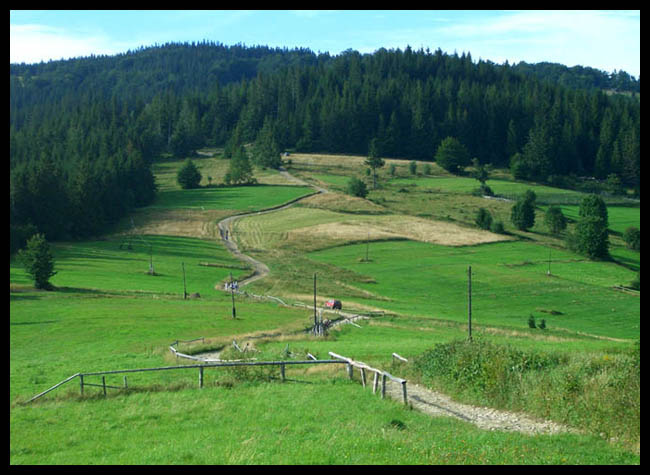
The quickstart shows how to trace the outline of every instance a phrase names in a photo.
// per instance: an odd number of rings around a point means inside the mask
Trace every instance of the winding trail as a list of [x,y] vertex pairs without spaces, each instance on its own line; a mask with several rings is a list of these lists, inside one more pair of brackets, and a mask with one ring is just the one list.
[[[577,430],[552,421],[539,420],[523,413],[515,413],[487,407],[474,406],[453,401],[449,396],[420,386],[416,384],[408,384],[408,396],[409,404],[414,408],[432,416],[450,416],[473,424],[483,429],[488,430],[516,431],[530,435],[542,434],[579,433]],[[254,270],[253,274],[239,283],[240,287],[249,284],[268,275],[269,269],[267,265],[241,252],[233,239],[225,239],[225,235],[232,236],[232,224],[239,218],[269,213],[282,210],[292,206],[297,202],[315,194],[328,193],[327,189],[315,186],[291,175],[284,169],[280,169],[280,173],[289,180],[304,186],[310,186],[315,189],[314,193],[303,196],[279,206],[260,211],[244,213],[228,217],[222,220],[218,224],[223,243],[230,252],[237,258],[250,264]],[[398,401],[402,401],[402,390],[399,384],[389,383],[386,389],[386,395]],[[368,318],[358,315],[344,313],[340,311],[336,314],[345,317],[334,324],[348,323],[357,318]],[[197,355],[204,359],[219,358],[219,352]]]
[[218,222],[219,233],[225,246],[234,257],[251,265],[253,269],[253,274],[245,279],[239,282],[239,286],[244,286],[264,277],[269,274],[269,269],[267,265],[241,252],[232,237],[232,224],[238,219],[244,217],[265,214],[282,210],[292,206],[297,202],[317,194],[328,193],[327,189],[310,184],[288,173],[285,169],[281,167],[278,172],[290,181],[302,186],[309,186],[315,189],[314,193],[302,196],[282,205],[259,211],[243,213],[228,217]]

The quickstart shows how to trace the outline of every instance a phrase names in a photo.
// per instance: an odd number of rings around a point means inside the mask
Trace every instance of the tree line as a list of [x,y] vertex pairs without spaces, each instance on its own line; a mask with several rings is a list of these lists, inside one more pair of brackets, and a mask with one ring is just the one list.
[[100,232],[135,206],[143,206],[154,200],[156,187],[149,167],[164,154],[185,158],[203,146],[224,147],[227,158],[240,154],[242,144],[255,143],[252,160],[260,166],[278,167],[281,150],[368,155],[433,161],[440,144],[451,136],[464,146],[470,157],[497,167],[511,167],[517,178],[553,183],[567,175],[605,177],[615,175],[625,186],[640,187],[640,103],[637,98],[606,94],[600,90],[568,88],[518,71],[516,67],[472,60],[470,53],[447,55],[440,50],[380,49],[369,55],[350,50],[334,56],[301,49],[231,46],[205,42],[196,44],[172,44],[141,49],[121,55],[26,65],[10,65],[10,215],[12,227],[34,226],[50,239],[88,236]]

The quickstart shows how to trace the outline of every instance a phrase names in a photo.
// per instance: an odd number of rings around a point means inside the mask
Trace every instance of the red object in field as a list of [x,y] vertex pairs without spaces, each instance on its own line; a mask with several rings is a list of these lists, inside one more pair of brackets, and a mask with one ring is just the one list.
[[341,301],[333,299],[326,301],[326,307],[329,307],[333,309],[338,309],[339,311],[342,307]]

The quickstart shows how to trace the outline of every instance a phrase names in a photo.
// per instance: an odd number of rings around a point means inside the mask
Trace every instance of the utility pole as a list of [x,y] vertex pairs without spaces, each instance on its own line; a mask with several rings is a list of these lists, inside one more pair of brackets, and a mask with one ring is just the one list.
[[471,294],[471,266],[469,266],[468,269],[468,338],[471,342],[472,339],[471,328],[472,317]]
[[314,304],[314,333],[316,333],[317,325],[318,321],[317,320],[317,313],[316,292],[316,273],[314,273],[313,276],[313,284]]
[[153,265],[152,256],[152,244],[150,244],[150,262],[149,273],[150,275],[154,275],[155,274]]
[[368,232],[366,244],[366,256],[365,261],[368,262],[369,258],[368,254],[369,248],[369,232]]
[[233,283],[232,272],[230,272],[230,288],[231,292],[232,310],[232,318],[235,319],[236,317],[236,312],[234,296],[234,288]]
[[186,285],[185,271],[184,262],[182,262],[183,277],[183,281],[184,287],[183,296],[184,300],[187,298]]

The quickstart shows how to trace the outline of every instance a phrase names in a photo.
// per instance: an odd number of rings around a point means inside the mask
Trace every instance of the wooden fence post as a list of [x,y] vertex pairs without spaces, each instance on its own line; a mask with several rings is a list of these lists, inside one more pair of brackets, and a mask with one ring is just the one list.
[[352,364],[348,363],[347,366],[349,379],[352,380],[353,378],[353,368]]
[[382,373],[382,383],[381,396],[383,400],[385,398],[386,388],[386,374],[384,373]]
[[84,388],[83,375],[81,374],[79,375],[80,381],[80,393],[82,397],[84,393]]
[[124,384],[124,388],[127,389],[128,389],[127,378],[126,374],[123,378]]
[[203,366],[199,366],[199,387],[202,388],[203,388]]
[[360,368],[361,374],[362,386],[365,387],[366,387],[366,377],[365,370],[364,368]]
[[378,373],[376,372],[374,372],[373,389],[373,394],[375,394],[377,389],[378,383]]
[[284,382],[285,380],[285,365],[283,364],[280,365],[281,381]]
[[102,379],[103,393],[106,398],[107,393],[106,389],[105,376],[102,376]]
[[406,381],[402,381],[402,386],[403,400],[404,404],[408,404],[407,394]]

